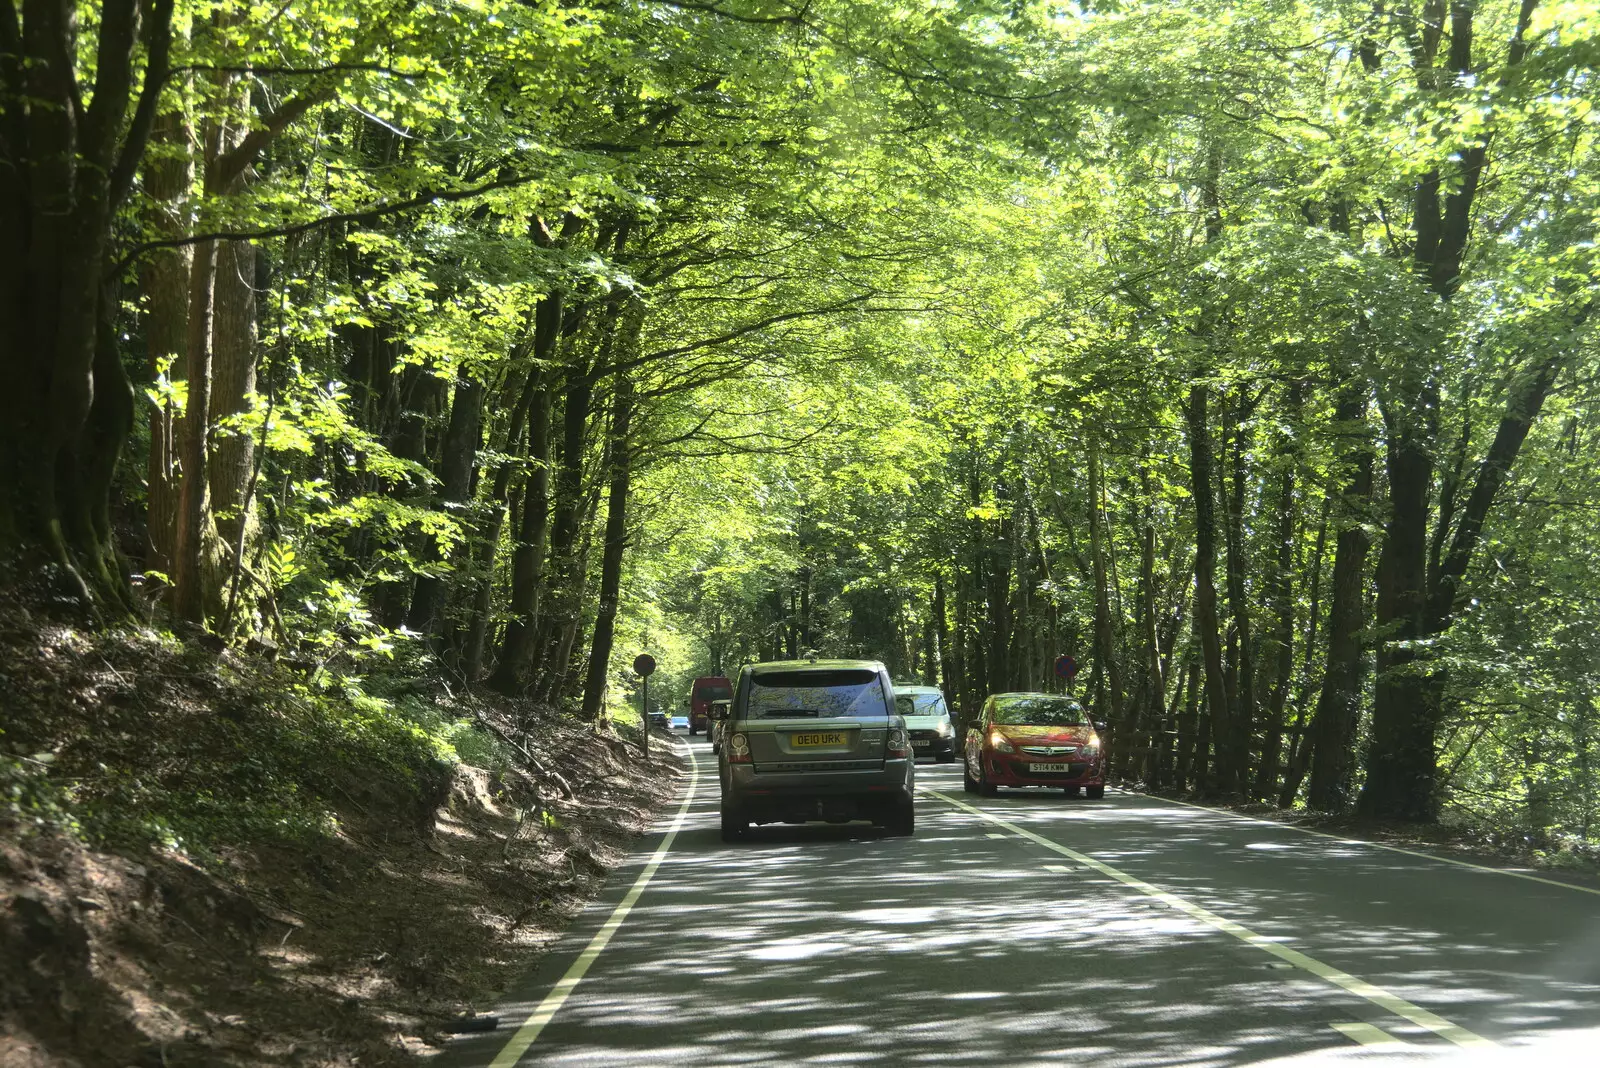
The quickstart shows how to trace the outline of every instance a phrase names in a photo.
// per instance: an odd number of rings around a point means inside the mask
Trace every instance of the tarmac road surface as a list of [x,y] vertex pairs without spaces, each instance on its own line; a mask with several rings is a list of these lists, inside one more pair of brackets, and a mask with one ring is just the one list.
[[1600,886],[1533,872],[1517,874],[1310,833],[1244,817],[1113,790],[1103,801],[1064,798],[1059,791],[1005,791],[989,800],[962,792],[959,765],[918,765],[917,835],[893,839],[865,826],[760,827],[741,845],[719,841],[716,762],[702,740],[692,740],[697,775],[672,810],[533,974],[500,1005],[497,1031],[455,1039],[439,1063],[450,1068],[790,1065],[1222,1066],[1343,1063],[1600,1066]]

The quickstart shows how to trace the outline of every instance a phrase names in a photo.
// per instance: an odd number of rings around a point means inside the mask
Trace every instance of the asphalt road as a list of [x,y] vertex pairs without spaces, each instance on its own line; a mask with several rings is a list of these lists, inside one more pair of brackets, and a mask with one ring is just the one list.
[[457,1039],[441,1061],[450,1068],[665,1065],[1214,1066],[1359,1062],[1600,1066],[1600,889],[1461,865],[1133,794],[1110,792],[1103,801],[1064,798],[1058,791],[1005,791],[990,800],[962,793],[958,765],[919,765],[916,837],[897,840],[865,827],[758,827],[748,842],[728,847],[718,838],[716,765],[703,740],[694,739],[698,780],[530,979],[501,1005],[497,1031]]

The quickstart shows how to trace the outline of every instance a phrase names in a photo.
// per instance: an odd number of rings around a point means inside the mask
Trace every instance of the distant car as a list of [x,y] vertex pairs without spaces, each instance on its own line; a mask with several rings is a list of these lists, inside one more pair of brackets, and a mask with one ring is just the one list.
[[649,714],[650,723],[652,727],[663,730],[670,730],[670,719],[666,713],[659,709],[654,709]]
[[1081,787],[1092,800],[1104,797],[1104,762],[1100,732],[1081,704],[1069,696],[1021,692],[991,695],[986,701],[976,724],[966,734],[964,756],[964,784],[966,791],[992,797],[999,786],[1022,787],[1038,786],[1060,788],[1069,796],[1077,795]]
[[671,725],[673,729],[686,728],[689,721],[687,715],[675,715],[671,717]]
[[716,676],[696,677],[692,683],[689,701],[688,724],[690,736],[701,730],[708,730],[710,704],[713,700],[733,698],[732,684],[726,677]]
[[894,689],[897,710],[905,720],[916,758],[932,757],[943,763],[955,762],[957,750],[956,733],[942,692],[938,687],[896,683]]
[[892,686],[882,663],[856,660],[805,660],[756,664],[743,668],[723,729],[719,767],[721,790],[721,831],[724,842],[742,840],[752,823],[871,820],[895,836],[914,834],[914,758],[904,722],[895,709]]

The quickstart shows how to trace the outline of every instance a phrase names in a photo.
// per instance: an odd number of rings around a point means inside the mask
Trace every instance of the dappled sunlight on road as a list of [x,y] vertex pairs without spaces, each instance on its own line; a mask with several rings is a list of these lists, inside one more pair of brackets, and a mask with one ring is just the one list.
[[[522,1063],[546,1065],[1031,1065],[1224,1066],[1401,1061],[1463,1054],[1437,1035],[1082,863],[1073,863],[981,817],[923,792],[915,839],[890,838],[863,826],[763,827],[733,847],[719,841],[714,765],[700,748],[705,775],[676,843],[608,949]],[[1546,1031],[1577,1032],[1600,1023],[1599,900],[1486,874],[1431,868],[1429,862],[1121,794],[1096,802],[1019,791],[979,801],[960,794],[959,772],[923,766],[918,785],[941,791],[1358,977],[1495,1041],[1517,1043]],[[1586,958],[1572,955],[1573,916],[1588,916]],[[1358,1045],[1354,1033],[1405,1045]]]

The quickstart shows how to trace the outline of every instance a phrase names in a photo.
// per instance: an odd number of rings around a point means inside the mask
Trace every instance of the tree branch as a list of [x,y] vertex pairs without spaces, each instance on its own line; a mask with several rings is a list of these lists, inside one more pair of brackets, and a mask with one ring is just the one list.
[[133,246],[116,264],[117,271],[124,269],[146,252],[167,248],[180,248],[208,241],[249,241],[291,236],[312,231],[326,225],[349,222],[363,223],[431,204],[457,202],[502,189],[511,188],[537,180],[541,176],[530,174],[517,174],[466,188],[454,190],[433,190],[390,203],[379,203],[355,211],[335,213],[302,222],[249,230],[217,230],[176,238],[145,242]]
[[114,150],[115,139],[127,109],[132,90],[134,54],[139,32],[138,0],[105,0],[101,9],[101,21],[96,52],[96,74],[91,100],[84,117],[82,149],[86,157],[102,167],[110,165]]
[[835,313],[857,307],[878,294],[874,291],[870,291],[822,307],[774,314],[743,325],[722,334],[642,355],[627,363],[619,365],[620,369],[628,370],[646,363],[667,359],[725,343],[787,321]]
[[695,2],[691,0],[649,0],[675,9],[703,13],[747,24],[760,25],[803,25],[809,4],[798,13],[778,16],[765,16],[745,15],[722,8],[713,3]]
[[166,80],[189,73],[221,73],[260,77],[270,75],[295,76],[318,76],[336,73],[353,72],[368,72],[387,73],[403,78],[412,78],[421,75],[438,75],[442,71],[405,71],[388,64],[373,62],[353,62],[314,67],[233,65],[189,64],[169,68],[166,74]]
[[212,192],[226,192],[269,144],[291,124],[313,108],[333,98],[336,92],[331,86],[304,92],[273,112],[262,127],[253,130],[234,148],[218,157],[212,164],[206,177],[206,188]]
[[175,0],[152,0],[144,26],[147,56],[145,76],[137,105],[110,178],[110,194],[112,207],[122,204],[131,189],[133,177],[142,158],[155,120],[169,59],[172,36],[172,22]]

